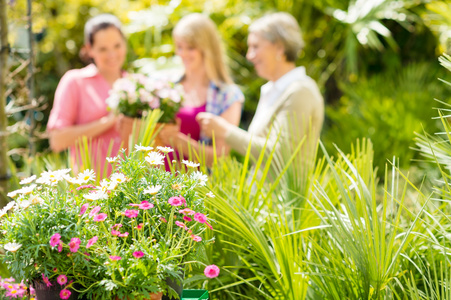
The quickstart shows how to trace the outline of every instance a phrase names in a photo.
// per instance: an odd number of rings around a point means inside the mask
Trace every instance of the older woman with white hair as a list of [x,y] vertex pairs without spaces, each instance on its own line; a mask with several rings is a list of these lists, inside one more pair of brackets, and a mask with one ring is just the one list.
[[261,95],[255,115],[247,131],[241,129],[222,118],[208,113],[201,113],[197,117],[203,131],[207,134],[226,141],[229,146],[244,155],[250,143],[251,153],[254,157],[258,156],[265,145],[270,151],[276,146],[276,153],[280,153],[283,147],[299,143],[304,137],[315,143],[304,143],[311,145],[316,144],[322,127],[324,116],[324,103],[316,82],[307,76],[304,67],[296,67],[295,63],[304,45],[298,23],[293,16],[287,13],[280,12],[267,15],[253,22],[249,28],[247,59],[252,62],[259,76],[269,81],[261,87]]

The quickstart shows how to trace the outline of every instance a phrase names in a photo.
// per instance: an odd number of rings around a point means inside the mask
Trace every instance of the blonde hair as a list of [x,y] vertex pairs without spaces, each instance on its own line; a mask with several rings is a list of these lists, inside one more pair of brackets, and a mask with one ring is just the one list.
[[286,58],[288,62],[295,62],[304,46],[301,30],[295,18],[290,14],[283,12],[278,12],[269,14],[253,22],[249,27],[249,33],[255,33],[274,44],[279,42],[283,45]]
[[173,38],[179,38],[202,52],[206,71],[208,78],[216,84],[219,85],[224,84],[231,84],[232,80],[230,76],[228,68],[225,63],[225,57],[221,39],[215,24],[211,19],[204,15],[199,13],[194,13],[184,17],[178,22],[173,31]]

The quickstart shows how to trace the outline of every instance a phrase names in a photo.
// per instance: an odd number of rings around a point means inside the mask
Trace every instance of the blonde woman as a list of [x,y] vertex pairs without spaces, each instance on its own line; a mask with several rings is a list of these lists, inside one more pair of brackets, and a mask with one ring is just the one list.
[[[201,143],[205,144],[207,164],[212,165],[214,149],[211,145],[211,140],[202,133],[195,116],[202,112],[207,112],[222,118],[231,124],[238,126],[240,119],[244,96],[238,87],[233,83],[226,65],[221,39],[213,21],[203,14],[195,13],[186,16],[180,20],[173,30],[173,37],[175,45],[175,52],[182,60],[184,67],[184,73],[179,82],[183,87],[185,92],[184,104],[177,115],[178,126],[165,126],[160,135],[165,143],[170,145],[181,152],[184,157],[188,157],[189,147],[197,151],[202,147]],[[222,138],[215,138],[216,154],[223,155],[228,153],[229,148]]]

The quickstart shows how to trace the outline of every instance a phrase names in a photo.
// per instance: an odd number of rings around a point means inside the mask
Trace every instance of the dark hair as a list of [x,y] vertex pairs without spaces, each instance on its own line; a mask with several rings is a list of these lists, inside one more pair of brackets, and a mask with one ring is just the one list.
[[121,23],[118,18],[113,15],[109,14],[102,14],[89,19],[86,23],[84,29],[84,43],[92,45],[94,41],[94,36],[97,32],[111,27],[115,27],[120,33],[124,38],[124,35],[121,29]]
[[85,47],[87,45],[92,45],[94,42],[94,37],[96,33],[102,30],[112,27],[117,29],[121,35],[121,36],[125,38],[121,28],[121,23],[117,17],[113,15],[109,14],[100,14],[88,20],[85,25],[84,30],[84,44],[86,45],[80,50],[79,55],[82,60],[87,63],[91,63],[92,59],[89,56]]

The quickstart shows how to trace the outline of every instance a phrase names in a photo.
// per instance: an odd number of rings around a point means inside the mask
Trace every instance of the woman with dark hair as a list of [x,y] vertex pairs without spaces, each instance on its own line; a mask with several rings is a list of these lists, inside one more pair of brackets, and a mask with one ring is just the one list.
[[309,159],[304,154],[310,154],[319,137],[324,117],[324,102],[316,83],[306,73],[304,67],[296,67],[296,61],[304,45],[299,26],[294,17],[287,13],[278,12],[267,15],[253,22],[249,28],[247,59],[252,62],[258,75],[268,81],[261,89],[261,94],[257,109],[248,131],[243,130],[219,117],[208,113],[201,113],[197,117],[204,132],[211,136],[213,131],[215,136],[224,140],[233,149],[244,155],[250,143],[251,153],[254,157],[258,157],[264,147],[269,150],[276,149],[275,154],[280,154],[305,139],[302,153],[305,160]]
[[76,154],[75,143],[82,136],[92,139],[91,150],[92,148],[91,158],[95,164],[99,163],[102,168],[112,141],[112,155],[117,155],[121,142],[120,136],[115,127],[117,116],[107,111],[106,99],[109,95],[109,91],[116,80],[124,75],[122,69],[126,56],[126,41],[121,28],[121,23],[115,16],[108,14],[102,14],[90,19],[85,25],[83,54],[88,56],[92,63],[81,69],[69,70],[61,79],[56,90],[53,107],[51,111],[47,128],[49,135],[51,149],[58,152],[71,147],[71,155],[74,160],[79,159]]

